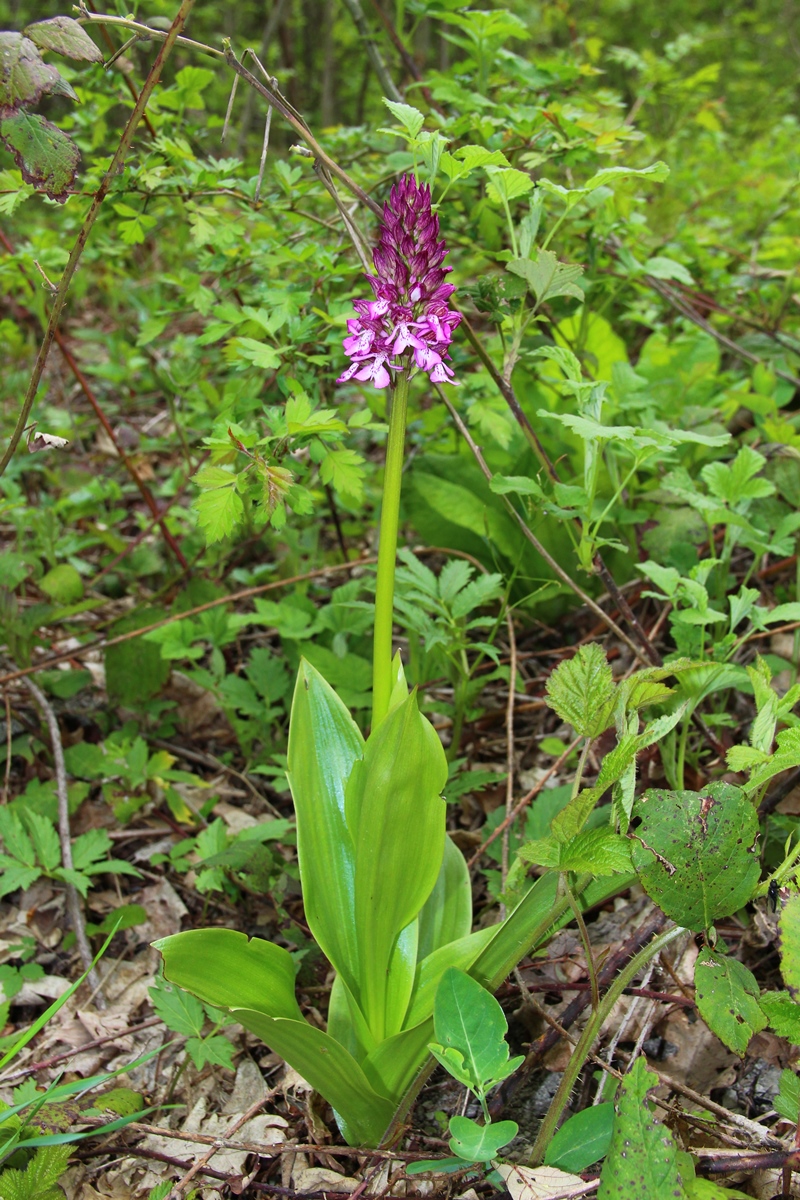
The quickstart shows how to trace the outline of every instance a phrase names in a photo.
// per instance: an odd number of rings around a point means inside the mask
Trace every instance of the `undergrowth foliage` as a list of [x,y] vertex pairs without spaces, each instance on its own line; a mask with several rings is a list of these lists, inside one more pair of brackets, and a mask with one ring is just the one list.
[[[318,1092],[302,1111],[287,1095],[274,1101],[297,1143],[339,1133],[349,1147],[402,1149],[409,1190],[418,1174],[524,1200],[580,1194],[593,1181],[601,1199],[742,1195],[702,1177],[737,1145],[746,1170],[781,1170],[788,1191],[800,1099],[800,834],[794,789],[800,777],[800,501],[795,88],[769,6],[730,6],[714,26],[681,3],[639,5],[636,21],[580,4],[483,10],[416,0],[365,16],[356,2],[326,3],[319,31],[307,5],[275,3],[264,32],[250,3],[226,13],[226,37],[186,0],[174,11],[5,13],[0,41],[0,263],[4,456],[0,601],[6,717],[0,863],[1,915],[0,1198],[58,1198],[74,1143],[107,1136],[219,1078],[237,1095],[242,1047]],[[149,1049],[88,1077],[42,1076],[27,1047],[80,989],[101,1012],[113,987],[114,961],[149,962],[148,1008],[173,1037],[168,1084]],[[663,1072],[649,1032],[688,1008],[742,1071],[771,1055],[770,1131]],[[511,1108],[526,1073],[585,1014],[535,1122]],[[538,1030],[537,971],[579,956],[581,996]],[[424,1096],[445,1097],[435,1119],[451,1155],[432,1157]],[[622,952],[596,943],[618,912],[631,911]],[[619,1000],[632,993],[653,1007],[628,1036]],[[72,977],[43,1015],[29,1016],[37,986]],[[155,886],[180,898],[166,927],[155,919]],[[72,924],[45,935],[30,914],[59,910]],[[753,76],[752,24],[771,69]],[[723,39],[738,51],[725,67],[712,56]],[[542,975],[546,995],[577,979]]]

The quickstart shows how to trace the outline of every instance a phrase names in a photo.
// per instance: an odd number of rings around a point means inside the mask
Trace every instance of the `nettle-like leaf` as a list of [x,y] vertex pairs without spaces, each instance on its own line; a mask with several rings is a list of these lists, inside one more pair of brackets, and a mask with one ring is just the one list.
[[757,855],[758,815],[742,790],[726,783],[711,783],[704,792],[649,790],[636,802],[633,812],[640,822],[633,835],[632,861],[645,890],[670,918],[690,929],[698,931],[708,928],[718,919],[733,914],[751,899],[761,872]]
[[[35,38],[44,49],[56,49],[63,53],[70,53],[69,49],[42,44],[42,39],[76,44],[82,39],[94,46],[77,23],[66,18],[58,18],[69,23],[60,33],[52,27],[52,22],[37,23],[26,30],[36,38],[13,32],[0,32],[0,138],[12,153],[26,183],[43,189],[52,199],[64,201],[74,181],[80,157],[77,145],[52,123],[27,110],[48,94],[60,94],[77,101],[76,93],[55,67],[43,60]],[[82,57],[89,57],[90,51],[84,46]],[[81,36],[76,36],[70,26],[75,26]],[[49,27],[43,34],[40,25]]]
[[658,1084],[658,1077],[647,1068],[643,1059],[639,1057],[628,1075],[623,1079],[615,1109],[615,1117],[611,1145],[601,1173],[598,1200],[618,1200],[622,1196],[643,1200],[657,1197],[661,1200],[682,1200],[684,1193],[678,1168],[678,1151],[669,1130],[656,1119],[647,1098],[648,1092]]
[[70,58],[97,63],[103,62],[103,56],[101,52],[82,27],[76,20],[65,16],[58,16],[28,25],[22,32],[42,50],[50,50]]
[[549,706],[564,720],[573,726],[578,735],[596,737],[612,724],[615,701],[615,687],[611,669],[601,648],[595,642],[581,647],[573,658],[560,664],[549,678],[546,687]]
[[714,1034],[731,1050],[743,1058],[752,1035],[766,1027],[768,1021],[759,1003],[759,988],[753,975],[743,964],[727,955],[721,955],[705,946],[697,958],[694,975],[697,1003],[700,1014]]
[[800,1045],[800,1007],[786,991],[771,991],[763,994],[760,998],[760,1005],[767,1018],[769,1027],[780,1037],[785,1038],[795,1045]]
[[524,279],[535,298],[538,306],[547,300],[561,296],[567,296],[583,301],[584,292],[577,282],[583,272],[583,266],[561,263],[552,251],[539,249],[535,260],[520,258],[514,259],[507,264],[507,270]]
[[781,957],[781,971],[785,984],[794,1000],[800,1000],[800,894],[793,894],[782,907],[779,922],[779,930]]
[[632,872],[630,845],[628,840],[607,827],[584,830],[565,844],[552,836],[527,843],[518,852],[520,858],[529,862],[563,871],[588,872],[598,876]]

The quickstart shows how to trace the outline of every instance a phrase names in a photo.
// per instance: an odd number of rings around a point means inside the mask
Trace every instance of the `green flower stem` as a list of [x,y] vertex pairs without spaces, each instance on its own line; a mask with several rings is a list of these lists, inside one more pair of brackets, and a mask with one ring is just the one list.
[[539,1130],[531,1154],[529,1165],[536,1166],[542,1163],[546,1149],[554,1134],[581,1070],[602,1027],[624,990],[648,962],[685,931],[682,927],[675,927],[658,937],[638,953],[619,974],[607,992],[598,1008],[593,1011],[581,1036],[574,1049],[555,1095]]
[[394,587],[401,486],[404,455],[409,380],[405,370],[398,375],[392,396],[380,525],[374,632],[372,729],[376,728],[387,712],[392,688],[392,640]]

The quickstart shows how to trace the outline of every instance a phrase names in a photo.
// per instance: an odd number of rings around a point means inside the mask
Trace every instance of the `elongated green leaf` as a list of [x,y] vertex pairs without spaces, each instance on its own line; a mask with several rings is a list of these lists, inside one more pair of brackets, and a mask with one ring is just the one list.
[[468,970],[482,950],[496,935],[496,927],[489,926],[439,947],[418,964],[414,988],[404,1024],[410,1029],[432,1014],[437,987],[442,975],[450,967]]
[[443,862],[445,835],[445,805],[440,794],[448,777],[445,755],[434,729],[419,712],[414,694],[386,716],[367,742],[363,766],[357,773],[354,788],[347,789],[347,818],[356,848],[355,889],[355,918],[360,959],[357,997],[373,1033],[379,1041],[401,1030],[405,1011],[402,1000],[389,992],[387,972],[398,934],[417,916],[434,887]]
[[611,1146],[601,1173],[598,1200],[649,1200],[682,1200],[683,1191],[678,1170],[676,1146],[667,1128],[657,1121],[646,1098],[648,1093],[658,1082],[658,1077],[647,1069],[640,1057],[622,1083],[616,1109]]
[[327,1030],[360,1064],[376,1048],[377,1044],[356,1001],[350,992],[341,975],[336,975],[332,986],[328,1009]]
[[346,708],[319,673],[306,660],[301,661],[292,707],[288,752],[289,777],[297,818],[298,854],[306,918],[317,942],[338,972],[344,976],[353,994],[358,995],[358,955],[354,917],[355,893],[355,861],[353,841],[345,818],[345,790],[353,768],[363,754],[365,742]]
[[794,893],[781,910],[779,926],[781,961],[781,971],[785,984],[794,1000],[800,1000],[800,895]]
[[696,961],[694,973],[697,1003],[700,1014],[713,1033],[731,1050],[743,1058],[752,1035],[766,1027],[768,1021],[759,1004],[759,988],[753,975],[743,964],[727,955],[719,954],[705,947],[701,951]]
[[230,929],[214,928],[188,931],[170,936],[153,943],[163,956],[165,977],[209,1004],[230,1010],[241,1007],[257,1009],[274,1017],[302,1019],[294,994],[295,976],[294,964],[288,951],[268,941],[255,938],[249,940],[245,934]]
[[352,1145],[377,1146],[391,1121],[395,1107],[391,1100],[374,1090],[359,1064],[333,1037],[302,1020],[273,1019],[260,1011],[234,1008],[236,1018],[297,1070],[310,1085],[329,1101],[334,1109],[346,1140]]
[[449,968],[444,974],[437,990],[434,1007],[434,1024],[436,1040],[429,1048],[437,1059],[453,1076],[480,1095],[513,1072],[523,1062],[523,1055],[509,1061],[509,1049],[505,1037],[508,1028],[505,1016],[497,1000],[470,976],[456,968]]
[[760,874],[757,852],[758,824],[756,811],[740,789],[725,783],[712,783],[703,792],[650,790],[641,797],[633,810],[642,820],[635,832],[632,853],[633,864],[646,891],[674,921],[693,930],[706,929],[717,919],[735,912],[751,899]]
[[414,986],[418,956],[418,919],[414,918],[398,935],[391,953],[387,974],[386,992],[387,1002],[387,1029],[390,1035],[403,1027]]
[[433,1036],[433,1019],[431,1015],[419,1024],[392,1036],[380,1043],[361,1065],[372,1086],[380,1093],[390,1095],[397,1105],[411,1085],[429,1056],[428,1046]]
[[609,1101],[585,1109],[573,1115],[561,1126],[548,1145],[543,1162],[569,1172],[581,1172],[605,1157],[611,1142],[614,1117],[614,1105]]
[[465,937],[470,933],[472,922],[472,891],[470,878],[464,857],[449,836],[445,841],[443,861],[434,887],[419,915],[419,933],[418,960],[422,961],[438,948]]

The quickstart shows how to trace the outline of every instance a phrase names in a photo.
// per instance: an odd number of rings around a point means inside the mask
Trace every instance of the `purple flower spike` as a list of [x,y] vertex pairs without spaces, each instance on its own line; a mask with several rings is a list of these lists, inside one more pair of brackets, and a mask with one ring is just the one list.
[[385,204],[379,242],[372,254],[376,275],[366,275],[376,299],[354,301],[357,317],[347,320],[348,334],[342,345],[351,363],[336,382],[342,383],[354,378],[384,389],[391,384],[391,371],[408,370],[410,375],[415,369],[425,371],[434,383],[455,383],[454,372],[444,361],[450,359],[447,349],[462,315],[447,306],[455,287],[443,281],[451,268],[442,264],[447,253],[446,243],[439,236],[438,217],[432,212],[429,186],[420,186],[412,175],[405,175],[394,185]]

